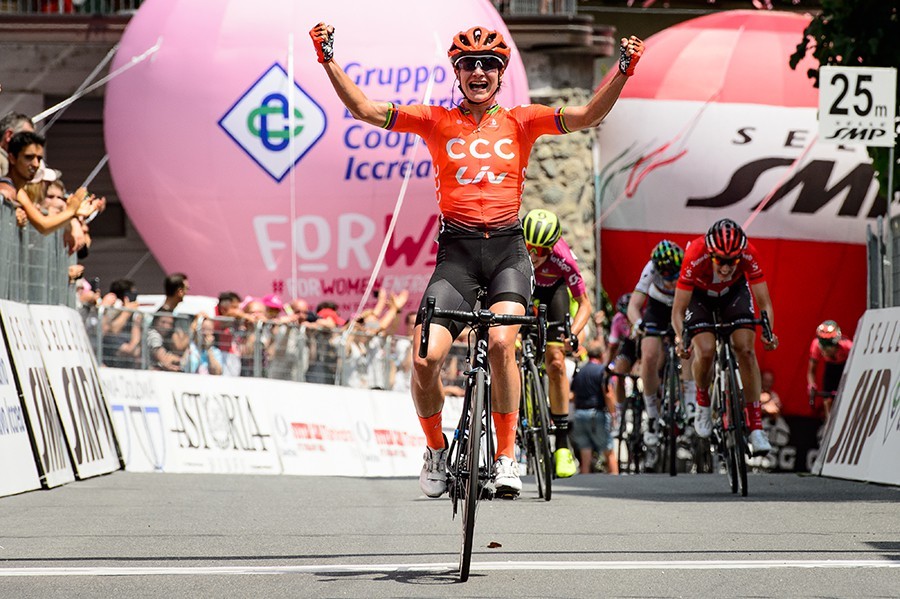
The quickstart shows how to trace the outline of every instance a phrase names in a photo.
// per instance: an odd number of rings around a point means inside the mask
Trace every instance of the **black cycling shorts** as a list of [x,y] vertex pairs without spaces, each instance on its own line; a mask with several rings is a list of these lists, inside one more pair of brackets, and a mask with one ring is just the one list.
[[628,337],[621,340],[616,358],[622,357],[628,360],[632,365],[637,361],[640,356],[639,346],[633,338]]
[[[558,322],[563,323],[569,314],[569,298],[567,286],[564,280],[560,279],[555,285],[543,287],[539,286],[535,287],[532,299],[547,306],[547,322]],[[564,342],[565,324],[556,324],[548,327],[547,338],[548,342]]]
[[[711,296],[704,290],[695,287],[684,320],[684,326],[697,327],[692,331],[695,334],[713,326],[715,322],[714,315],[718,312],[719,322],[726,323],[741,319],[751,319],[755,318],[754,304],[748,283],[743,277],[720,296]],[[740,328],[755,328],[749,324]]]
[[837,363],[833,362],[825,362],[822,383],[822,392],[836,392],[840,382],[846,363],[846,362]]
[[671,323],[672,306],[666,304],[653,298],[649,298],[647,307],[644,312],[642,320],[646,336],[663,336],[668,329]]
[[[436,306],[443,309],[467,311],[475,310],[479,291],[483,288],[487,291],[486,308],[500,301],[511,301],[526,306],[533,290],[534,272],[525,244],[521,226],[488,233],[479,232],[442,230],[438,238],[438,250],[435,269],[424,293],[416,323],[421,325],[422,311],[428,296],[436,297]],[[464,325],[442,318],[435,318],[432,322],[448,329],[455,339],[462,330]]]

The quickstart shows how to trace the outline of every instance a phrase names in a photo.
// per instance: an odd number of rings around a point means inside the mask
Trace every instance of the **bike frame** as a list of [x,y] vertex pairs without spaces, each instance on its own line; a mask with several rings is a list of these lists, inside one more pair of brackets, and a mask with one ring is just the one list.
[[[490,479],[494,447],[491,412],[489,349],[489,330],[491,326],[516,325],[537,325],[539,339],[538,354],[541,358],[546,336],[545,308],[540,309],[537,317],[497,314],[485,309],[468,311],[444,310],[436,307],[434,296],[428,296],[425,303],[418,356],[423,359],[427,356],[430,328],[433,318],[445,318],[471,326],[475,344],[470,343],[468,357],[469,369],[466,373],[466,392],[461,416],[448,450],[448,488],[451,498],[453,518],[458,512],[458,503],[462,500],[462,541],[460,551],[460,581],[465,582],[469,575],[474,535],[474,525],[479,499],[493,499],[494,489]],[[486,294],[482,292],[479,296],[480,302]]]

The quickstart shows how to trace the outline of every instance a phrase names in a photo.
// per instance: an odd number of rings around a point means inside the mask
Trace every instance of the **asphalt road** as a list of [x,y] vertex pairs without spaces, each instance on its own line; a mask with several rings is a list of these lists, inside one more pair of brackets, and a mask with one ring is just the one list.
[[0,597],[387,597],[900,597],[900,488],[790,474],[751,474],[749,498],[732,496],[722,475],[579,476],[555,483],[553,501],[540,501],[530,478],[520,500],[484,502],[479,510],[471,579],[465,584],[456,581],[460,529],[447,499],[429,500],[420,494],[415,479],[377,479],[114,473],[56,489],[0,498]]

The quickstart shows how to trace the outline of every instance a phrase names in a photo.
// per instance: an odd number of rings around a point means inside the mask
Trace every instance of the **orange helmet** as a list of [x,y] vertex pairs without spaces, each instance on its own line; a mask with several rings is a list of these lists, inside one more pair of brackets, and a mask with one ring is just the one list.
[[511,52],[501,33],[475,25],[467,31],[461,31],[454,36],[447,54],[455,68],[457,60],[465,56],[478,55],[494,56],[502,61],[504,67],[508,64]]
[[836,322],[832,320],[826,320],[819,325],[816,330],[816,334],[820,345],[825,347],[837,345],[841,340],[842,336],[840,328]]

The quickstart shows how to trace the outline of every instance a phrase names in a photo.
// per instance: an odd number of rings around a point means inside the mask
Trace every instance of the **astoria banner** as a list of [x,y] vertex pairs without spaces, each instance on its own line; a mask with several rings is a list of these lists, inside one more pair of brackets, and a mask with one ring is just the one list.
[[817,466],[821,466],[821,475],[900,485],[900,360],[900,308],[867,311],[860,322],[852,352],[849,357],[841,386]]

